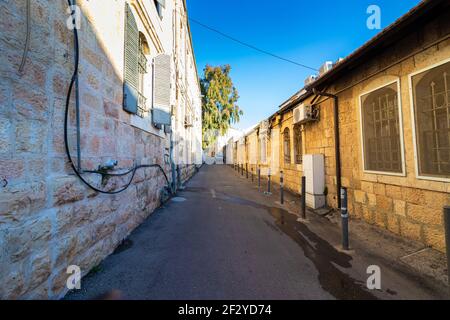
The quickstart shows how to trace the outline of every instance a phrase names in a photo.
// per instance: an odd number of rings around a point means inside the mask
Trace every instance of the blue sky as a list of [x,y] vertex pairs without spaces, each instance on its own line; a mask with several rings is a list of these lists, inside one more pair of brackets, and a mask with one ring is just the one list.
[[[320,1],[286,0],[277,1],[261,0],[187,0],[189,16],[194,19],[247,43],[278,55],[318,69],[325,60],[335,61],[340,57],[345,57],[382,30],[370,30],[365,26],[368,15],[366,11],[369,5],[375,4],[381,8],[381,27],[384,28],[417,4],[420,0],[370,0]],[[233,126],[243,129],[250,127],[275,112],[279,105],[302,87],[304,79],[314,72],[270,57],[234,42],[191,22],[191,27],[197,64],[200,75],[206,64],[215,65],[230,64],[232,68],[232,79],[240,94],[238,105],[245,111],[240,123]]]

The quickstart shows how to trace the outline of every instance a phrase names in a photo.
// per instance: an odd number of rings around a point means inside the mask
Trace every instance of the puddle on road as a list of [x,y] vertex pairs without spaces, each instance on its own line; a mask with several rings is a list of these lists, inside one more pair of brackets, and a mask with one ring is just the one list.
[[351,268],[351,256],[338,251],[326,241],[318,236],[305,225],[297,221],[297,216],[277,207],[270,207],[248,200],[233,196],[222,194],[217,198],[237,204],[250,206],[255,208],[267,210],[275,220],[275,224],[283,233],[287,235],[301,247],[305,255],[314,265],[319,273],[318,278],[320,284],[323,289],[338,299],[360,299],[369,300],[378,299],[374,295],[365,289],[365,283],[354,279],[336,267],[336,265],[343,268]]

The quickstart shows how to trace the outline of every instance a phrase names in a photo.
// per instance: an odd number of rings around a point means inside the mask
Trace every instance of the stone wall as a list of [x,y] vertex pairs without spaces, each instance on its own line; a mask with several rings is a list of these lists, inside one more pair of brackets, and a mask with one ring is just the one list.
[[[444,12],[429,23],[419,27],[401,41],[368,60],[361,66],[348,73],[329,85],[328,92],[339,94],[339,122],[340,130],[342,185],[348,188],[349,202],[348,206],[351,217],[361,219],[409,239],[421,241],[426,245],[443,251],[445,247],[442,210],[444,206],[450,204],[450,182],[417,178],[415,170],[416,162],[414,154],[413,131],[409,85],[409,74],[450,59],[450,39],[442,40],[450,31],[450,18],[448,12]],[[361,143],[361,129],[359,109],[359,98],[361,94],[382,86],[393,81],[400,81],[400,91],[405,161],[405,176],[368,173],[363,170]],[[325,98],[316,99],[320,111],[320,121],[304,124],[302,133],[303,141],[303,154],[323,154],[325,158],[325,181],[327,196],[327,205],[336,208],[337,204],[333,100]],[[292,111],[286,111],[280,115],[275,113],[271,118],[271,129],[278,137],[269,139],[267,147],[269,154],[276,153],[279,157],[269,157],[269,165],[272,169],[273,182],[278,183],[280,169],[284,172],[286,188],[296,192],[300,191],[300,179],[303,173],[302,164],[294,164]],[[283,132],[286,127],[290,129],[291,137],[291,163],[285,163],[283,156]],[[259,163],[264,175],[267,171],[265,165]],[[314,97],[311,97],[302,102],[308,105]],[[367,76],[378,70],[384,70],[373,76]],[[272,165],[277,158],[279,165]],[[424,51],[420,48],[430,47]]]
[[[68,164],[64,150],[63,121],[66,94],[73,69],[73,34],[66,26],[66,1],[32,0],[31,45],[23,75],[18,73],[24,47],[25,31],[25,1],[8,0],[0,2],[0,10],[5,16],[0,22],[0,176],[8,184],[0,188],[0,299],[13,299],[60,298],[66,293],[66,270],[69,265],[79,265],[84,276],[103,259],[160,204],[160,191],[167,183],[158,168],[138,169],[130,187],[125,191],[116,195],[99,194],[86,187],[74,174]],[[81,52],[80,79],[82,169],[95,169],[107,159],[118,159],[118,168],[131,168],[134,162],[161,164],[171,179],[170,165],[165,164],[164,157],[169,145],[169,136],[161,132],[150,133],[130,125],[130,115],[122,109],[122,80],[124,1],[116,1],[103,12],[98,11],[95,3],[78,1],[83,11],[80,39]],[[101,189],[116,190],[126,184],[130,177],[112,178],[102,183],[99,176],[85,174],[86,178]],[[74,101],[72,96],[69,129],[69,139],[72,155],[76,155],[75,140]],[[182,178],[187,179],[194,171],[191,165]]]

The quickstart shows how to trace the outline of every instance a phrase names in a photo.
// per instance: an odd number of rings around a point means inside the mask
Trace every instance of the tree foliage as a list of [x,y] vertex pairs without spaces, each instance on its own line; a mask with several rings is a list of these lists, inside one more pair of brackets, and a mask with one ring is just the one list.
[[203,142],[203,148],[207,148],[216,142],[217,136],[226,134],[231,124],[239,122],[240,118],[243,114],[239,107],[236,103],[239,98],[238,91],[234,86],[230,76],[231,67],[229,65],[219,66],[212,66],[206,65],[203,77],[200,82],[202,95],[202,118],[203,124],[202,128]]

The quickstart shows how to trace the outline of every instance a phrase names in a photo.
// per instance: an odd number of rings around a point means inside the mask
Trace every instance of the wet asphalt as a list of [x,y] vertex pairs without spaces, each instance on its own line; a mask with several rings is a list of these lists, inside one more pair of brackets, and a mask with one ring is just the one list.
[[376,298],[365,289],[362,283],[354,280],[342,270],[351,267],[351,257],[337,250],[326,241],[309,230],[308,226],[297,221],[298,217],[262,200],[265,196],[227,165],[204,166],[187,184],[185,190],[179,192],[176,199],[172,199],[156,211],[130,235],[127,241],[97,267],[95,272],[82,279],[82,289],[67,295],[65,299],[94,299],[111,290],[119,290],[121,299],[371,299]]

